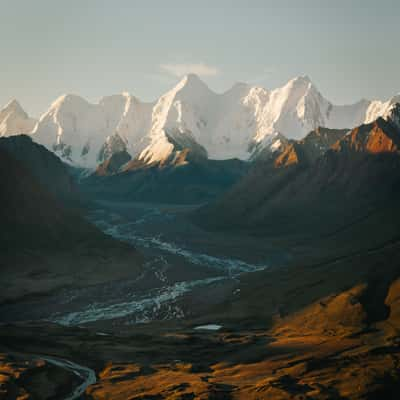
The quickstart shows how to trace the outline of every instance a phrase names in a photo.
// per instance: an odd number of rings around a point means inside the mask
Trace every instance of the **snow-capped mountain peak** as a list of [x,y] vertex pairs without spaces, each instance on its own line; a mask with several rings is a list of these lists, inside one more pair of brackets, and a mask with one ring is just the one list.
[[34,127],[36,123],[35,119],[29,117],[20,104],[15,98],[5,105],[5,106],[0,112],[0,136],[8,136],[20,134],[26,134],[31,132]]
[[303,75],[292,78],[291,80],[287,81],[289,82],[284,86],[308,86],[313,85],[311,79],[306,75]]
[[181,79],[181,81],[175,86],[181,88],[186,87],[192,90],[200,89],[201,90],[205,89],[209,90],[208,86],[205,83],[205,82],[200,79],[199,76],[193,73],[190,73],[186,75]]
[[14,112],[25,116],[27,115],[20,104],[16,99],[12,99],[9,103],[7,103],[1,112]]
[[191,74],[185,76],[172,88],[154,102],[146,103],[127,93],[104,97],[96,104],[91,104],[79,96],[65,95],[56,100],[42,116],[33,132],[34,138],[69,161],[88,167],[95,167],[101,158],[114,148],[122,146],[109,146],[110,143],[124,143],[127,152],[147,163],[163,162],[173,156],[177,143],[184,143],[202,148],[209,158],[216,159],[238,158],[245,160],[251,159],[264,148],[276,146],[276,138],[302,139],[309,132],[319,127],[342,129],[356,126],[385,114],[396,99],[385,102],[375,101],[361,101],[351,105],[337,106],[325,99],[308,76],[298,76],[281,87],[271,90],[239,82],[223,93],[215,93],[197,75]]
[[71,94],[60,96],[41,117],[33,132],[33,138],[55,152],[68,161],[85,166],[95,166],[101,159],[101,150],[109,137],[119,132],[119,127],[123,123],[122,131],[126,128],[127,124],[126,120],[129,116],[129,111],[134,100],[128,93],[104,97],[96,104],[92,104],[79,96]]

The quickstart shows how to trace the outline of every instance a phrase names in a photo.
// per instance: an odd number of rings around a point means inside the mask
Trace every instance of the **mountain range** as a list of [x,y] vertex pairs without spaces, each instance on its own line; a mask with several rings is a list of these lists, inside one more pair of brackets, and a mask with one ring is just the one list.
[[218,94],[209,89],[197,76],[192,74],[184,77],[177,85],[154,102],[146,103],[127,93],[104,97],[96,104],[92,104],[81,97],[70,94],[59,97],[37,121],[29,117],[15,100],[9,103],[0,113],[0,136],[7,136],[19,133],[31,134],[34,140],[53,151],[66,161],[78,166],[92,168],[105,161],[114,153],[124,151],[144,164],[151,165],[179,159],[183,148],[189,148],[205,155],[210,159],[221,160],[236,158],[243,160],[255,159],[264,149],[277,150],[285,139],[302,139],[311,131],[319,127],[335,129],[347,129],[371,122],[386,114],[392,105],[400,100],[400,94],[386,101],[361,100],[352,105],[335,105],[326,100],[307,76],[296,77],[282,87],[270,90],[241,83],[236,84],[226,92]]
[[395,104],[387,113],[385,118],[380,117],[375,121],[355,127],[351,131],[320,128],[309,133],[304,139],[288,141],[268,159],[258,161],[239,182],[220,198],[197,211],[195,218],[201,224],[224,230],[241,229],[269,233],[314,234],[323,235],[371,220],[372,226],[381,226],[378,230],[366,228],[369,238],[391,231],[394,236],[398,235],[398,225],[396,205],[400,197],[399,189],[400,185],[400,104]]
[[[282,99],[274,120],[256,119],[244,99],[231,93],[247,89],[239,84],[229,94],[215,95],[197,77],[185,77],[180,88],[152,105],[147,130],[141,129],[130,113],[141,107],[127,108],[126,125],[120,125],[121,116],[115,104],[123,107],[128,96],[113,96],[93,106],[74,96],[65,96],[36,123],[29,135],[18,135],[14,128],[32,122],[16,101],[9,104],[2,124],[4,137],[0,138],[0,278],[4,283],[0,297],[0,398],[62,398],[83,388],[85,398],[230,399],[397,399],[400,386],[400,230],[400,104],[394,98],[385,103],[364,101],[352,106],[329,106],[305,77],[289,82],[287,90],[277,89]],[[273,115],[271,99],[266,101],[260,113]],[[94,378],[86,387],[81,372],[89,370]],[[243,273],[235,274],[235,266],[246,266]],[[233,141],[218,142],[229,133]],[[132,140],[131,132],[137,132],[137,147]],[[91,167],[86,176],[78,166]],[[37,142],[48,138],[47,148]]]

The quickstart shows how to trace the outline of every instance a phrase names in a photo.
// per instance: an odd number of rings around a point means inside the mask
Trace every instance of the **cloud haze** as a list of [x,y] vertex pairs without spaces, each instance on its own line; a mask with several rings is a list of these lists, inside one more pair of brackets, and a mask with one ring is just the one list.
[[180,77],[184,75],[192,73],[204,77],[211,76],[215,76],[219,74],[219,70],[215,67],[204,63],[179,63],[175,64],[160,64],[161,71],[162,70],[173,76]]

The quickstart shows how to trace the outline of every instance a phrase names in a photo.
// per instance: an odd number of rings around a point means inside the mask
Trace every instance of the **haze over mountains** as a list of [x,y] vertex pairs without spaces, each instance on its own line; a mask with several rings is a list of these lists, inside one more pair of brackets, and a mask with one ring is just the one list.
[[102,98],[98,104],[91,104],[79,96],[68,94],[57,99],[37,122],[28,117],[15,100],[0,112],[0,136],[7,136],[19,133],[31,134],[36,142],[44,145],[65,160],[79,166],[93,168],[110,157],[114,153],[126,150],[133,158],[137,158],[147,165],[178,159],[183,148],[190,148],[205,155],[210,159],[223,160],[233,158],[248,160],[254,158],[265,148],[277,149],[282,145],[283,136],[289,139],[301,139],[309,132],[319,127],[346,129],[373,121],[386,114],[392,105],[400,100],[400,94],[386,101],[361,100],[353,105],[334,105],[325,99],[308,77],[296,77],[280,88],[269,90],[240,83],[221,94],[214,93],[195,74],[186,76],[172,89],[152,103],[146,103],[127,93]]

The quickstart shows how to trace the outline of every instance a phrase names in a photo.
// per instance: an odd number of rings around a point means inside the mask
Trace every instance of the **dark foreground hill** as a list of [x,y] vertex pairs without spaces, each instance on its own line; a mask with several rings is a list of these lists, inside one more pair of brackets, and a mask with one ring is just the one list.
[[22,163],[26,168],[43,187],[61,202],[70,206],[79,206],[81,199],[78,189],[75,184],[64,163],[53,153],[47,150],[45,147],[34,142],[31,137],[24,135],[18,135],[16,136],[0,138],[0,148],[4,149],[14,158]]
[[[0,273],[2,282],[8,282],[1,290],[0,301],[5,301],[32,294],[44,293],[67,285],[81,286],[112,279],[137,275],[141,268],[141,257],[135,250],[106,236],[83,218],[80,214],[65,206],[61,199],[66,197],[68,201],[77,199],[73,184],[63,164],[43,147],[35,144],[28,138],[15,137],[8,139],[1,139],[0,148],[0,219],[1,223],[0,236]],[[14,158],[14,153],[18,153],[18,159]]]

